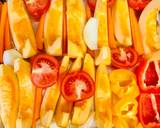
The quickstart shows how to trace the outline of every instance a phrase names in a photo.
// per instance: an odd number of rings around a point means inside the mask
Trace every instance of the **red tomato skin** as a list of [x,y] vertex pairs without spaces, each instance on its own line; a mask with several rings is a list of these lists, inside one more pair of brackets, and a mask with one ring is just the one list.
[[[51,1],[52,0],[45,0],[45,1],[44,5],[39,4],[35,5],[31,5],[27,4],[27,0],[24,0],[24,2],[29,13],[35,20],[39,20],[41,16],[42,15],[47,11],[50,5]],[[36,0],[34,1],[38,3],[39,1],[40,0]]]
[[45,88],[49,87],[53,85],[58,81],[59,77],[59,64],[57,60],[57,59],[52,56],[45,54],[39,54],[35,56],[31,59],[32,68],[33,69],[31,70],[36,69],[37,65],[36,67],[36,63],[39,59],[44,58],[42,59],[47,59],[51,60],[54,64],[55,66],[55,70],[57,70],[53,73],[49,75],[53,77],[51,78],[54,78],[52,82],[49,82],[44,85],[40,84],[39,82],[35,80],[36,78],[34,74],[32,72],[31,76],[31,80],[33,84],[37,87],[41,88]]
[[136,10],[143,10],[147,5],[150,1],[151,0],[145,0],[144,2],[140,1],[139,2],[135,0],[128,0],[128,3],[130,7]]
[[[94,87],[95,84],[93,80],[86,72],[82,71],[75,71],[77,72],[68,73],[64,78],[61,84],[60,89],[61,93],[64,98],[65,99],[69,102],[77,102],[84,101],[84,100],[89,98],[93,96],[95,92],[95,85]],[[83,76],[84,75],[85,76],[92,87],[90,94],[89,92],[88,95],[80,99],[78,99],[78,100],[72,97],[72,99],[67,96],[66,95],[64,91],[65,88],[63,87],[67,84],[65,83],[69,81],[68,80],[72,78],[73,81],[73,78],[77,78],[79,76],[76,74],[81,74]]]
[[139,97],[138,98],[138,116],[139,120],[144,128],[160,128],[160,123],[150,123],[147,125],[144,123],[142,111],[143,107],[142,109],[142,104],[143,100],[142,100],[145,95],[147,95],[147,93],[141,93]]
[[141,92],[148,93],[160,93],[160,88],[156,86],[157,87],[151,86],[149,86],[145,87],[144,84],[144,79],[143,81],[142,77],[144,73],[145,68],[147,65],[147,60],[143,59],[142,59],[139,65],[136,70],[137,82],[138,82],[139,90],[140,88]]
[[112,62],[112,66],[116,68],[123,68],[127,69],[132,67],[135,66],[138,61],[138,55],[136,51],[132,48],[130,47],[126,47],[128,48],[124,48],[124,51],[129,52],[133,54],[134,58],[132,62],[133,63],[131,63],[127,65],[123,64],[125,63],[120,62],[114,58],[113,59],[113,55],[119,53],[119,49],[114,49],[111,51],[112,55],[112,59],[111,57]]

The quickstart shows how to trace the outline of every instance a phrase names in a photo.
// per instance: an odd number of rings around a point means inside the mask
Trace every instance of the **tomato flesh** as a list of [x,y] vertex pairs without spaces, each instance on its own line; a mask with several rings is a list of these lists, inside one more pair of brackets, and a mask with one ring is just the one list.
[[62,82],[61,87],[61,93],[64,98],[68,101],[74,102],[79,101],[90,98],[90,97],[94,95],[95,88],[94,81],[92,79],[86,72],[82,71],[78,71],[76,72],[70,73],[65,76]]
[[41,15],[43,14],[48,10],[51,0],[24,0],[26,7],[30,15],[37,20],[40,19]]
[[130,68],[132,67],[137,63],[138,59],[138,55],[136,51],[132,48],[128,47],[129,48],[124,48],[114,49],[111,51],[112,55],[112,65],[117,68]]
[[136,10],[143,10],[151,0],[128,0],[128,2],[129,6]]
[[32,66],[32,72],[31,79],[35,86],[39,87],[44,88],[51,86],[55,83],[56,83],[58,78],[59,64],[57,60],[53,57],[45,54],[41,54],[34,57],[36,58],[33,59]]
[[138,114],[140,121],[144,127],[156,128],[160,127],[160,114],[159,116],[160,112],[160,95],[158,94],[152,94],[142,93],[140,96],[139,101],[139,105]]

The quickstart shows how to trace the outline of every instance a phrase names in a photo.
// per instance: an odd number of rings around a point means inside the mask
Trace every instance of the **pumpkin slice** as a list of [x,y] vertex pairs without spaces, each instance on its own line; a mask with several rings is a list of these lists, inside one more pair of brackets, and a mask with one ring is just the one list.
[[[101,64],[98,68],[96,74],[96,87],[95,98],[95,102],[96,122],[98,126],[99,127],[106,128],[104,127],[111,128],[112,128],[112,111],[110,109],[106,109],[109,108],[111,108],[111,92],[110,83],[108,75],[107,67],[103,64]],[[107,106],[107,108],[105,107]]]
[[23,1],[24,0],[8,0],[7,3],[8,3],[8,7],[9,21],[12,35],[15,46],[18,51],[21,52],[24,58],[28,58],[36,54],[37,52],[35,36],[30,19],[25,9],[25,7]]
[[12,67],[11,67],[7,65],[0,65],[0,98],[0,113],[2,121],[3,124],[5,128],[16,128],[16,119],[18,107],[19,100],[18,96],[19,98],[18,82],[13,70]]
[[73,0],[67,0],[67,25],[68,37],[68,41],[69,39],[72,43],[73,42],[79,46],[82,51],[82,53],[85,53],[87,49],[85,43],[83,39],[83,31],[85,24],[86,20],[86,16],[85,7],[83,0],[77,0],[79,1]]
[[44,41],[45,49],[47,53],[55,56],[59,56],[62,55],[62,50],[61,46],[62,48],[61,42],[62,44],[62,28],[63,12],[63,0],[52,0],[50,7],[46,15],[44,29]]
[[32,123],[33,114],[34,106],[34,94],[35,90],[30,78],[31,71],[31,67],[29,62],[25,61],[22,59],[16,59],[14,65],[14,70],[18,78],[19,86],[19,106],[17,118],[16,123],[16,127],[21,128],[27,128],[31,127]]

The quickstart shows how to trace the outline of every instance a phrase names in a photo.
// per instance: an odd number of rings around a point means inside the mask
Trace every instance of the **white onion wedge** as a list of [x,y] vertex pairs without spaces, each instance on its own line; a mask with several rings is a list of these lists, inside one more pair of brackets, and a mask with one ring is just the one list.
[[88,48],[92,50],[96,50],[98,46],[97,42],[98,38],[98,20],[95,18],[90,18],[86,24],[84,30],[83,34],[85,42]]
[[18,51],[14,49],[12,49],[4,51],[3,58],[4,65],[5,64],[13,66],[14,65],[14,61],[18,58],[22,58],[22,56]]

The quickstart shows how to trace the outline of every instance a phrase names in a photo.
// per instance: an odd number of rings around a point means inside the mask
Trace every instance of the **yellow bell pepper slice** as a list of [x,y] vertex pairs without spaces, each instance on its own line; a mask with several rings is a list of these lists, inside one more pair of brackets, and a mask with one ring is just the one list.
[[112,71],[110,75],[111,86],[113,93],[117,95],[120,98],[128,96],[134,98],[138,96],[139,94],[139,89],[136,82],[136,76],[131,71],[124,69],[119,69]]
[[[111,92],[110,83],[108,75],[107,67],[105,65],[101,64],[98,68],[96,74],[96,85],[95,100],[95,104],[96,120],[97,126],[101,128],[112,128],[112,118],[111,101]],[[107,109],[106,106],[109,108],[111,109]]]
[[108,28],[107,21],[108,23],[107,16],[107,0],[97,0],[97,2],[94,16],[98,21],[98,48],[100,48],[98,55],[96,57],[95,61],[95,65],[100,65],[102,63],[108,65],[110,65],[111,61],[111,58],[110,49],[108,45]]
[[7,65],[2,65],[1,63],[0,68],[0,107],[0,114],[4,128],[16,128],[16,120],[19,101],[19,88],[17,79],[12,67],[11,67]]
[[113,127],[116,128],[130,128],[127,123],[123,118],[118,117],[114,117],[113,120]]
[[[72,111],[73,103],[67,101],[63,98],[64,97],[60,95],[60,97],[58,101],[58,103],[56,109],[55,116],[55,120],[56,122],[59,127],[67,127],[68,125],[71,112]],[[80,58],[77,58],[72,65],[69,72],[76,71],[80,70],[81,69],[82,61]]]
[[[58,100],[60,93],[60,80],[59,82],[52,86],[46,89],[46,91],[44,95],[41,107],[40,114],[40,121],[43,126],[48,127],[49,127],[50,123],[51,124],[53,117],[53,115],[55,111]],[[61,63],[60,70],[60,78],[62,74],[63,76],[68,70],[70,64],[70,60],[68,56],[64,56]]]
[[[63,11],[63,0],[54,0],[53,2],[52,0],[50,7],[47,12],[46,14],[44,28],[44,43],[45,49],[48,54],[55,55],[60,55],[62,54],[62,50],[60,49],[62,45],[61,44],[60,42],[62,41],[62,27]],[[58,49],[60,50],[57,50]]]
[[70,40],[70,41],[75,43],[76,45],[80,46],[80,48],[84,55],[85,51],[86,53],[87,48],[83,39],[82,34],[85,24],[86,20],[86,17],[85,6],[83,2],[83,0],[77,0],[79,1],[73,0],[67,0],[67,26],[68,36],[68,40]]
[[125,97],[121,99],[113,106],[113,111],[112,111],[114,116],[116,116],[126,118],[134,118],[136,116],[137,112],[138,103],[136,99],[133,99],[129,97]]
[[19,94],[20,92],[19,99],[19,105],[18,114],[16,122],[16,127],[21,128],[26,128],[31,127],[32,123],[33,114],[34,108],[34,102],[35,88],[31,81],[30,77],[31,73],[31,67],[30,63],[22,59],[16,59],[14,65],[14,71],[16,74],[18,79],[19,85]]
[[[79,103],[75,103],[73,110],[72,123],[72,124],[76,125],[80,125],[84,124],[87,120],[91,112],[91,109],[93,105],[93,97],[90,98],[84,101],[81,101],[84,103],[81,103],[81,106]],[[88,54],[87,53],[84,59],[83,68],[82,70],[88,73],[93,79],[94,81],[95,79],[95,72],[94,61],[92,57]]]
[[107,21],[108,23],[107,16],[107,0],[97,0],[97,2],[94,16],[97,20],[98,18],[98,47],[100,48],[104,46],[108,46],[108,28]]

